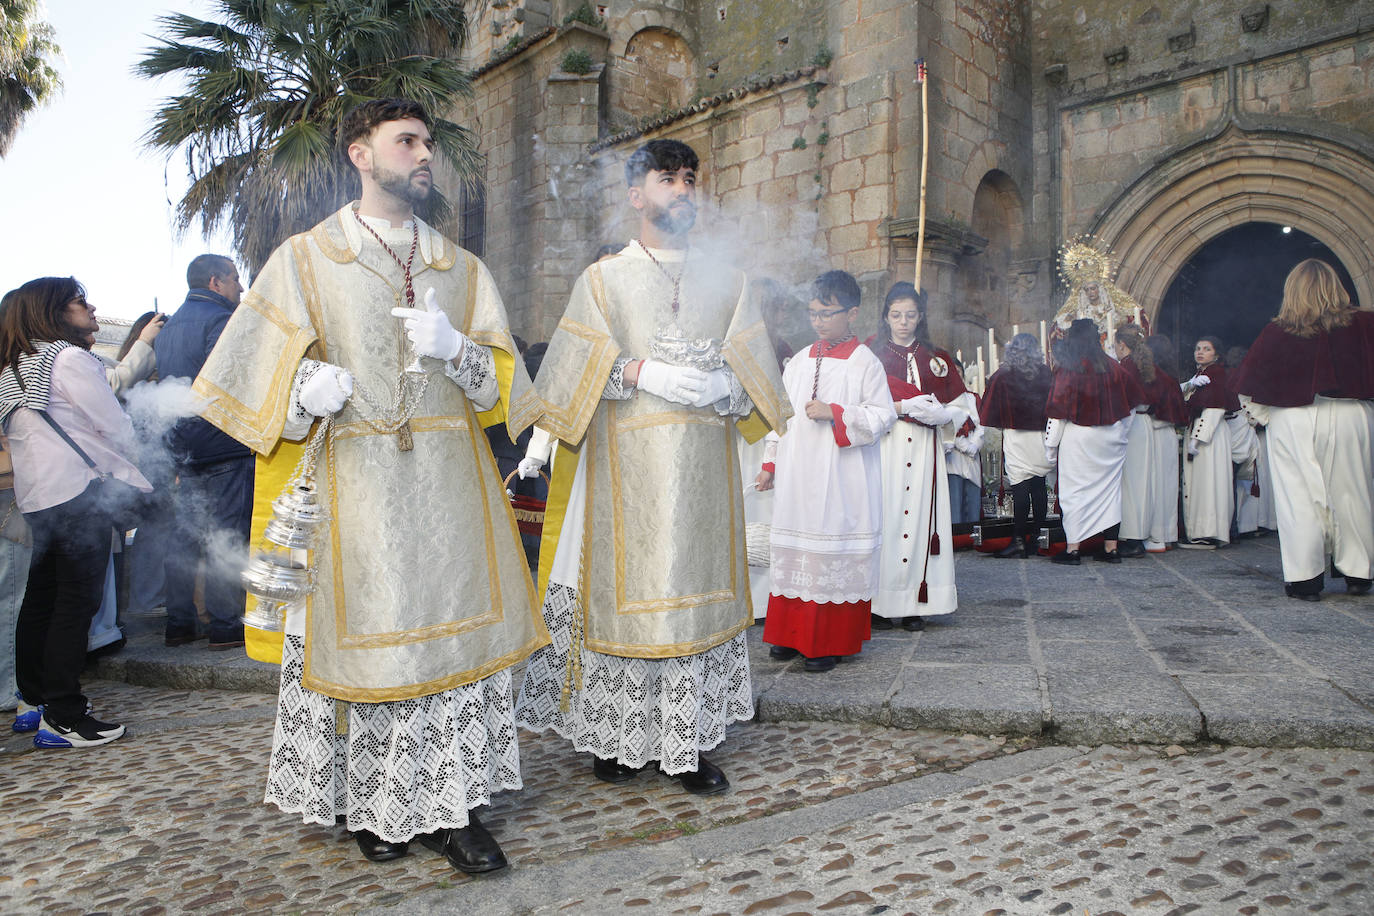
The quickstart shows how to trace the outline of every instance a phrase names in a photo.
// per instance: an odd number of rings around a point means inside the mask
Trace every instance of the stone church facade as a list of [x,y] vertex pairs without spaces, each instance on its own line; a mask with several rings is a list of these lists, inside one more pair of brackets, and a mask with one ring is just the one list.
[[[1340,261],[1361,304],[1374,305],[1374,7],[1366,0],[1223,1],[1181,4],[1131,0],[678,0],[590,3],[565,0],[487,0],[468,4],[472,34],[467,49],[476,93],[453,114],[476,132],[485,158],[484,192],[465,192],[458,235],[490,263],[519,331],[532,341],[548,338],[574,281],[601,244],[629,240],[636,226],[625,203],[622,163],[645,140],[666,136],[690,143],[702,157],[699,246],[799,292],[820,271],[838,266],[856,274],[865,290],[865,323],[875,323],[882,294],[893,281],[913,278],[921,181],[922,95],[913,60],[929,63],[926,206],[922,285],[929,291],[932,336],[969,357],[993,327],[998,338],[1051,316],[1063,299],[1054,256],[1064,241],[1087,233],[1107,244],[1120,263],[1118,281],[1155,318],[1181,270],[1213,240],[1242,225],[1273,223],[1310,235]],[[806,324],[796,310],[783,321],[788,336],[807,340]]]

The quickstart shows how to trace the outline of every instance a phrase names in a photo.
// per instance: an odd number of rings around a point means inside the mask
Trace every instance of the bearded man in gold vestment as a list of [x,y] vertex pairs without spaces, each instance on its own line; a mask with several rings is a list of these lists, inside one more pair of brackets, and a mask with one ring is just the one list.
[[493,791],[521,788],[510,670],[547,639],[511,512],[482,426],[504,419],[513,438],[538,415],[538,402],[510,334],[504,307],[485,265],[418,219],[412,210],[432,189],[430,119],[414,101],[395,99],[366,102],[344,118],[339,141],[362,180],[362,198],[277,248],[233,316],[193,386],[210,403],[205,418],[271,460],[291,468],[299,452],[282,440],[301,440],[319,418],[332,417],[315,472],[329,524],[311,552],[315,586],[308,598],[286,608],[279,703],[266,800],[312,823],[331,825],[342,816],[366,858],[379,862],[406,855],[411,838],[443,854],[462,872],[485,872],[505,866],[503,851],[470,810],[489,803]]
[[[639,213],[639,238],[583,272],[546,352],[536,383],[545,410],[538,426],[559,442],[539,559],[543,614],[554,642],[532,655],[517,703],[517,722],[535,730],[551,728],[593,756],[593,774],[607,782],[626,782],[652,763],[697,795],[725,791],[730,784],[721,770],[700,754],[722,742],[727,724],[754,715],[745,631],[752,619],[736,435],[754,439],[784,426],[790,411],[767,330],[742,272],[688,247],[688,232],[695,220],[696,153],[680,141],[654,140],[637,150],[626,163],[629,203]],[[522,462],[526,474],[547,455]]]

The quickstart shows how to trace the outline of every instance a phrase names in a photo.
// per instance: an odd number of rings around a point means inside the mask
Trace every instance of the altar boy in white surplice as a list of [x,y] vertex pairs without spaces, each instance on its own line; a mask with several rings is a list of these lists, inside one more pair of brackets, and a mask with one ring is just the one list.
[[757,476],[760,490],[777,485],[771,542],[772,585],[763,639],[771,645],[770,656],[781,661],[805,655],[804,670],[815,672],[833,670],[839,656],[857,654],[870,635],[872,598],[877,588],[883,513],[879,442],[897,418],[883,363],[853,335],[852,324],[858,317],[860,290],[852,275],[838,270],[822,274],[814,284],[808,314],[819,338],[808,351],[793,358],[784,371],[784,382],[795,413],[778,443],[775,457]]

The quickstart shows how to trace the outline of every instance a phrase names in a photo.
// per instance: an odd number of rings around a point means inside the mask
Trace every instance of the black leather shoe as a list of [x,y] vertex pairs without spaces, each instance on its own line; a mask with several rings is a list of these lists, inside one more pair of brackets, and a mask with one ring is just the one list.
[[871,630],[892,630],[894,626],[891,619],[875,614],[871,614]]
[[918,615],[903,617],[902,624],[902,628],[907,631],[914,632],[924,631],[925,627],[922,617]]
[[394,843],[385,841],[372,832],[362,830],[354,831],[354,837],[361,852],[369,860],[375,862],[386,862],[401,858],[408,854],[408,843],[404,842]]
[[1076,551],[1068,551],[1066,550],[1052,556],[1051,562],[1063,565],[1072,565],[1076,566],[1081,564],[1080,554]]
[[772,645],[769,650],[769,654],[771,659],[782,661],[790,660],[797,657],[800,653],[797,649],[778,645]]
[[1021,538],[1013,538],[1008,545],[993,555],[998,558],[1018,558],[1025,559],[1029,554],[1029,549],[1026,541]]
[[632,767],[622,764],[616,760],[606,759],[593,755],[593,773],[599,780],[611,783],[622,783],[631,780],[641,771],[643,767]]
[[1120,558],[1136,558],[1146,556],[1146,551],[1144,545],[1141,541],[1122,541],[1119,550]]
[[1113,564],[1120,564],[1122,560],[1119,550],[1107,551],[1104,550],[1093,555],[1095,561]]
[[1347,594],[1354,596],[1361,596],[1369,594],[1374,581],[1356,577],[1346,576],[1347,590]]
[[507,866],[508,862],[498,843],[479,821],[471,810],[467,827],[441,830],[417,836],[422,845],[435,852],[443,854],[454,868],[469,874],[479,874],[498,870]]
[[819,673],[831,671],[836,667],[837,661],[836,656],[822,656],[814,658],[807,658],[804,664],[804,670],[808,672]]
[[678,780],[686,791],[694,795],[705,796],[717,794],[727,791],[730,787],[728,780],[721,769],[699,754],[698,759],[698,768],[694,771],[690,771],[677,774],[666,774]]

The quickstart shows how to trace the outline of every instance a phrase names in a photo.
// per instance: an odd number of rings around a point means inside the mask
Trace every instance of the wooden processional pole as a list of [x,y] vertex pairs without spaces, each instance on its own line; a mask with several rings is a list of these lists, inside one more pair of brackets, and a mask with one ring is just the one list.
[[921,160],[919,194],[917,248],[914,275],[914,286],[919,294],[922,289],[921,283],[926,215],[926,194],[928,159],[928,92],[927,69],[924,59],[919,57],[916,61],[917,73],[917,80],[921,87]]

